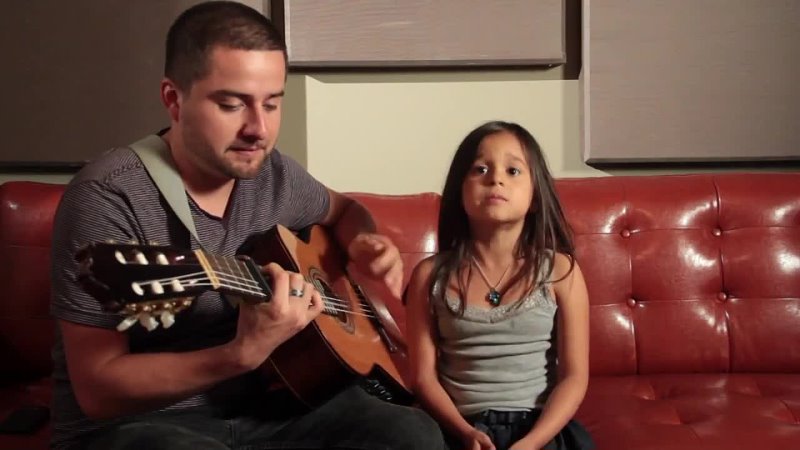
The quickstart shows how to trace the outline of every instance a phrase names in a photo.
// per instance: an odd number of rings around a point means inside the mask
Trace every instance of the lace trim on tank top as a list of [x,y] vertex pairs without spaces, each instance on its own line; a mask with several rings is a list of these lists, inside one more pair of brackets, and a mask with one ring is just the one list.
[[[501,321],[533,309],[543,309],[555,312],[557,305],[546,284],[532,290],[531,292],[520,299],[510,303],[502,304],[496,307],[490,308],[466,305],[462,319],[476,322],[493,323]],[[458,315],[461,304],[461,299],[446,295],[445,298],[447,310]],[[434,292],[437,296],[441,288],[438,282],[434,286]]]

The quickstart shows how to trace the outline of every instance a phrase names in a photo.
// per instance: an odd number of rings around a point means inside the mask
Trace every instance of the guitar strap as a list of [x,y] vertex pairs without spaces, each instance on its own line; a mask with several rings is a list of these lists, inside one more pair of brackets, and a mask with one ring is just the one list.
[[188,198],[181,178],[176,168],[168,146],[160,136],[152,134],[129,145],[129,146],[139,157],[157,187],[173,211],[192,235],[200,246],[200,243],[191,214],[189,207]]

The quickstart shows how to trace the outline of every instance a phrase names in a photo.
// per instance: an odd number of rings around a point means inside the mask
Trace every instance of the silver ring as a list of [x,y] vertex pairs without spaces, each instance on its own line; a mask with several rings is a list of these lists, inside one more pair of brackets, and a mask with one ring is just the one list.
[[290,288],[289,290],[289,294],[290,296],[301,297],[304,295],[304,291],[301,289]]

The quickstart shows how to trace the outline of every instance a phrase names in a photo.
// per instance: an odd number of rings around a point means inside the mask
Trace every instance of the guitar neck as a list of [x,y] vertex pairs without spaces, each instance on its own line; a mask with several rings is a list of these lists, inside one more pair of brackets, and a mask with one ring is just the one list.
[[268,301],[272,298],[272,292],[269,281],[261,272],[260,268],[249,257],[227,257],[211,254],[201,250],[195,250],[195,256],[206,273],[213,289],[239,296],[251,303],[258,303]]
[[[196,249],[195,254],[198,261],[206,273],[212,288],[216,290],[234,295],[251,304],[270,301],[272,294],[269,278],[262,273],[260,268],[253,260],[246,256],[227,257],[210,254]],[[337,298],[330,287],[324,285],[319,287],[324,306],[323,314],[335,316],[344,312],[348,313],[373,317],[374,313],[360,290],[356,290],[356,294],[359,304],[356,311],[350,311],[346,301]],[[305,277],[305,281],[310,281]]]

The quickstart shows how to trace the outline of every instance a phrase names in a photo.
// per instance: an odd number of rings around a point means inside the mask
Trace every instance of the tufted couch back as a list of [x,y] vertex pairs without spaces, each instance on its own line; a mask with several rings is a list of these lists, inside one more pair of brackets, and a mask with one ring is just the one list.
[[[591,371],[593,375],[718,372],[800,372],[800,287],[800,174],[726,174],[700,175],[590,178],[558,180],[557,188],[568,219],[574,231],[578,257],[587,282],[591,305]],[[52,216],[64,186],[25,182],[9,182],[0,188],[0,281],[6,292],[0,299],[0,379],[37,377],[49,374],[52,329],[47,310],[49,291],[49,251]],[[406,281],[414,264],[435,251],[439,196],[433,193],[395,196],[355,193],[377,219],[380,230],[396,241],[405,262]],[[404,323],[403,307],[394,306],[401,327]]]
[[23,182],[9,182],[0,186],[0,284],[5,292],[0,297],[0,362],[0,385],[11,379],[33,379],[48,376],[52,369],[50,350],[54,336],[52,322],[48,312],[50,289],[50,249],[54,212],[63,192],[63,185]]
[[712,372],[800,372],[800,284],[800,174],[729,174],[635,178],[616,177],[585,180],[563,180],[558,189],[575,232],[579,260],[585,273],[591,301],[592,375]]
[[[578,257],[590,291],[591,377],[589,390],[577,417],[590,428],[599,449],[689,449],[800,448],[800,290],[800,174],[745,174],[589,178],[557,180],[557,190],[574,231]],[[53,323],[48,314],[50,241],[53,214],[64,188],[60,185],[11,181],[0,186],[0,282],[4,289],[0,304],[0,417],[24,405],[49,402],[50,347],[53,339]],[[406,281],[415,263],[436,251],[437,193],[395,196],[356,193],[356,197],[372,211],[381,231],[396,241],[406,265]],[[48,427],[31,436],[0,435],[0,448],[47,448]],[[389,305],[402,328],[405,320],[402,304]]]

